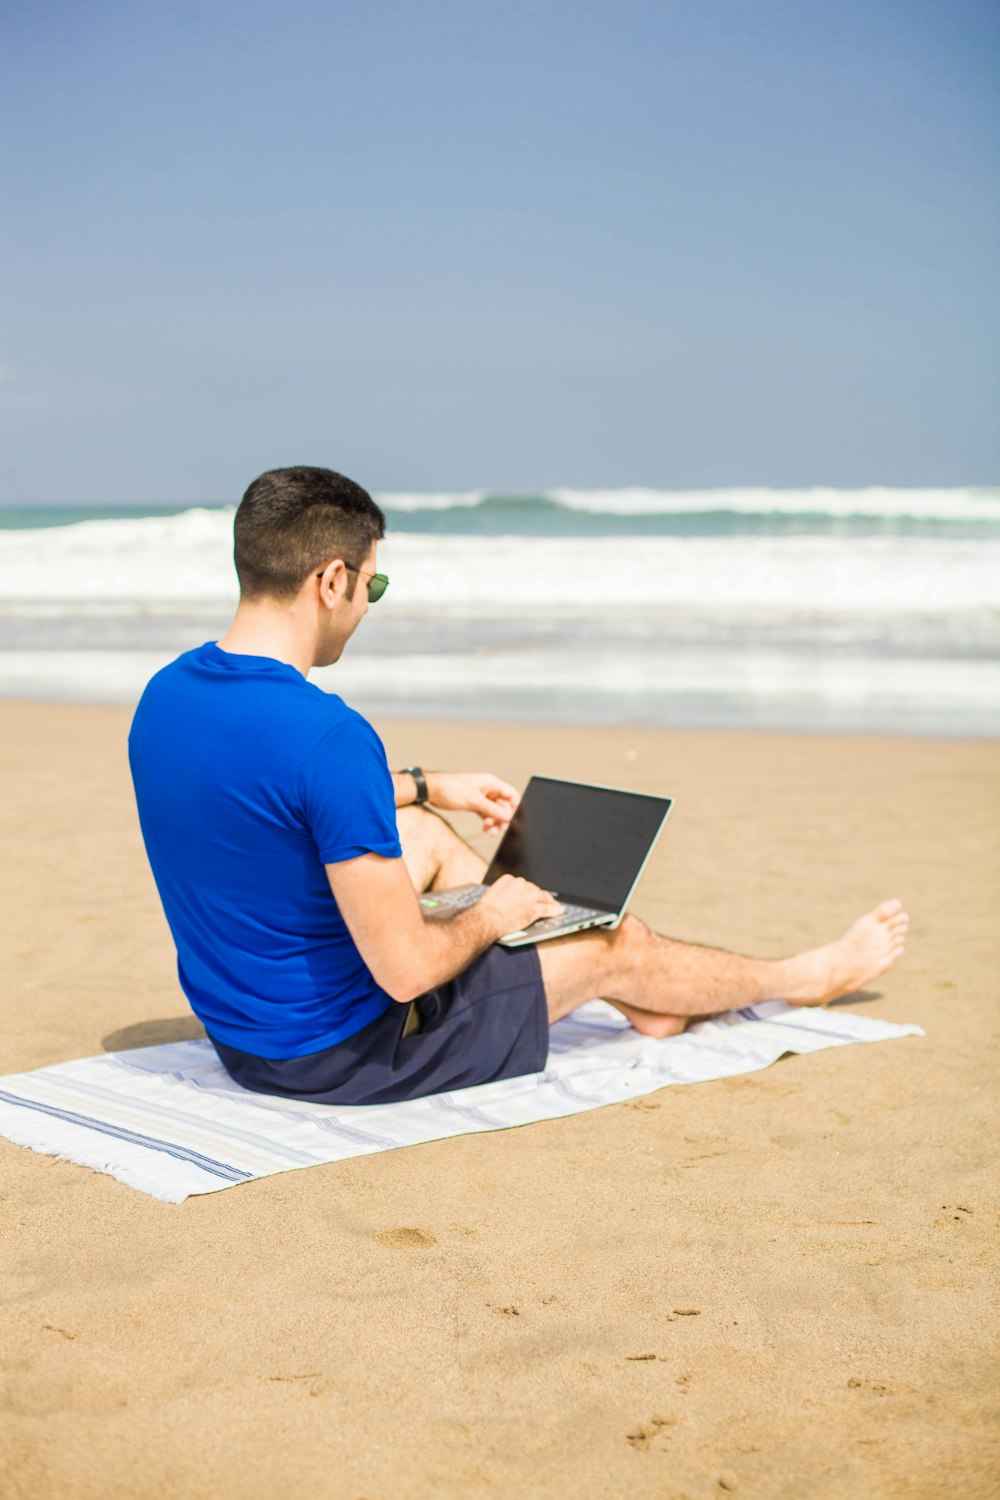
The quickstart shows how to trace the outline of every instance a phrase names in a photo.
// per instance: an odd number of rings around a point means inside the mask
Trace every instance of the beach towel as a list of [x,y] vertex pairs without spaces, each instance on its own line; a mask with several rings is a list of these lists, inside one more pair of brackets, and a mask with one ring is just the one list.
[[111,1175],[121,1182],[170,1204],[278,1173],[465,1134],[497,1130],[570,1115],[642,1096],[668,1086],[725,1078],[765,1068],[787,1053],[806,1053],[849,1044],[924,1035],[918,1026],[895,1024],[852,1013],[848,1008],[802,1009],[771,1001],[697,1022],[681,1035],[661,1041],[640,1036],[610,1005],[594,1000],[552,1027],[549,1059],[544,1072],[397,1104],[343,1107],[309,1104],[250,1093],[229,1079],[208,1040],[174,1043],[91,1057],[0,1078],[0,1134],[17,1143]]

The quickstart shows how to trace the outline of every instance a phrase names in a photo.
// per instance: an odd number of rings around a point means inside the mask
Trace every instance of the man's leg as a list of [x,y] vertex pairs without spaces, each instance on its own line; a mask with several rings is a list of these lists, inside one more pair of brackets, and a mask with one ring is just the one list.
[[454,831],[446,821],[433,811],[423,806],[407,806],[397,810],[397,823],[404,860],[416,891],[443,890],[462,885],[481,883],[487,864]]
[[538,944],[551,1023],[591,998],[600,997],[614,1005],[644,1034],[663,1037],[683,1030],[690,1018],[774,998],[802,1005],[818,1005],[856,990],[886,971],[903,952],[908,920],[900,901],[886,901],[856,922],[839,940],[780,961],[758,960],[720,950],[684,943],[654,933],[636,918],[627,916],[615,932],[598,929]]
[[[540,943],[538,948],[551,1023],[597,995],[613,1004],[644,1034],[662,1037],[680,1032],[692,1017],[747,1005],[769,998],[781,998],[793,1004],[817,1005],[861,988],[887,970],[903,952],[908,920],[899,901],[886,901],[858,920],[839,940],[780,961],[760,960],[659,936],[629,915],[614,932],[598,929]],[[404,859],[418,892],[481,882],[487,864],[437,814],[421,806],[398,809],[397,818]]]

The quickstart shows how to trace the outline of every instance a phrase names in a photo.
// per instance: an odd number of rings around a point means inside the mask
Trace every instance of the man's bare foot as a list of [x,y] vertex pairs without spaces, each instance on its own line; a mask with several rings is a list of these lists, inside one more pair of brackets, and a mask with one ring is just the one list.
[[782,988],[781,998],[794,1005],[821,1005],[857,990],[887,971],[903,953],[909,918],[899,900],[887,900],[855,922],[839,940],[799,955],[787,962],[788,983]]
[[661,1039],[677,1035],[683,1032],[691,1017],[645,1011],[618,1001],[611,1001],[615,1006],[628,1020],[634,1029],[646,1036]]

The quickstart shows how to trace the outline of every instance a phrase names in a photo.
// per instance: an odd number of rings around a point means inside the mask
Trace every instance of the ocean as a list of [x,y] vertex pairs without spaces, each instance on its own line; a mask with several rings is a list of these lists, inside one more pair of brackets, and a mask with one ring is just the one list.
[[[352,640],[341,663],[316,673],[315,680],[368,714],[578,723],[991,736],[1000,734],[1000,489],[844,489],[694,491],[558,489],[530,497],[483,493],[381,495],[390,528],[379,557],[392,585]],[[231,560],[232,507],[135,509],[0,509],[0,696],[132,703],[148,677],[173,655],[223,632],[238,596]]]

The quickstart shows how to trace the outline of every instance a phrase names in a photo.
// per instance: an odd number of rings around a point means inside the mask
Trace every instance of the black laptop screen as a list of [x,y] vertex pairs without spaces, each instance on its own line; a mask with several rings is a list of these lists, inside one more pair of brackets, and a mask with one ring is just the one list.
[[522,876],[572,902],[591,905],[603,910],[619,910],[627,899],[671,804],[670,799],[535,776],[530,782],[484,879],[490,884],[505,873]]

